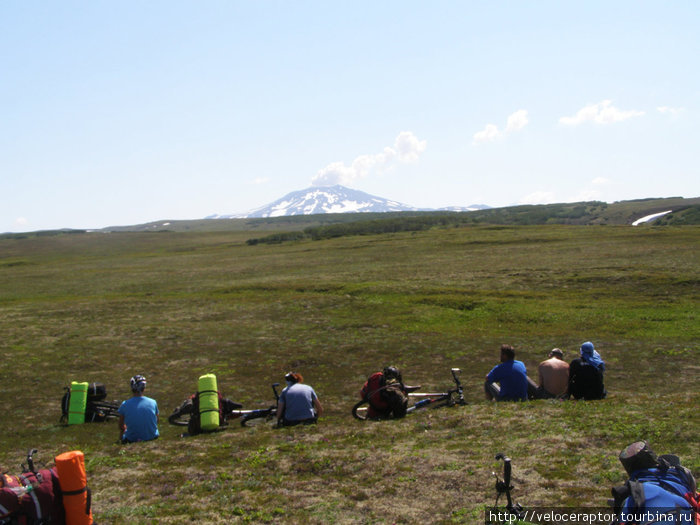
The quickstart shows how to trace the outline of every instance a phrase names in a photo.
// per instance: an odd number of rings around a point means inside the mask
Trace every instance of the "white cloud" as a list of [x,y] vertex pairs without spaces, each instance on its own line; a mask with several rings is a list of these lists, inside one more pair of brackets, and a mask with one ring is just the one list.
[[412,163],[417,161],[426,148],[428,142],[419,140],[412,132],[402,131],[396,138],[392,147],[386,146],[381,153],[360,155],[354,160],[350,166],[346,166],[343,162],[334,162],[321,169],[312,180],[312,184],[318,186],[328,186],[337,184],[348,185],[359,179],[364,178],[374,172],[386,170],[392,167],[396,162],[405,163]]
[[17,217],[14,222],[15,226],[24,226],[28,224],[28,220],[26,218],[22,217]]
[[269,178],[267,177],[256,177],[256,178],[252,180],[252,184],[258,185],[265,184],[269,182]]
[[[427,145],[427,141],[420,141],[412,132],[401,132],[397,137],[394,145],[400,161],[406,163],[416,162],[418,159],[420,154],[424,152]],[[385,148],[385,152],[390,149],[391,148]]]
[[612,106],[612,100],[605,100],[595,104],[591,104],[582,108],[572,117],[561,117],[558,121],[562,124],[572,126],[580,125],[586,122],[591,121],[597,124],[609,124],[623,121],[627,119],[644,115],[644,111],[630,110],[624,111]]
[[508,116],[506,127],[502,133],[496,124],[487,124],[483,130],[474,134],[473,139],[473,144],[478,144],[502,139],[514,132],[520,131],[522,129],[529,123],[527,110],[519,110]]
[[473,138],[475,144],[492,141],[500,138],[501,134],[499,131],[497,126],[493,124],[488,124],[485,129],[481,131],[476,133]]
[[519,204],[549,204],[557,202],[555,194],[553,192],[543,191],[537,191],[525,196],[519,200]]
[[507,125],[505,133],[508,134],[512,132],[518,131],[525,127],[529,123],[528,116],[528,112],[525,110],[519,110],[509,116],[507,121]]
[[657,111],[663,114],[669,114],[673,116],[676,116],[681,113],[686,109],[681,107],[680,107],[660,106],[661,107],[657,107]]
[[591,181],[593,185],[601,186],[602,185],[607,185],[611,183],[612,182],[608,179],[604,177],[596,177]]

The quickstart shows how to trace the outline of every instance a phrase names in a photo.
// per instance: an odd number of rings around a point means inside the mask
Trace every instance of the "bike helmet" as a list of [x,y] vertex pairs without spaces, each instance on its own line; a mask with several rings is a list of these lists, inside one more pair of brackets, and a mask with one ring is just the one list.
[[288,372],[285,376],[285,380],[291,383],[302,383],[303,379],[302,375],[296,372]]
[[142,375],[135,375],[130,379],[130,383],[132,392],[144,392],[147,382],[146,378]]
[[400,381],[401,381],[401,374],[398,368],[394,366],[389,366],[384,368],[383,373],[385,379],[394,379]]

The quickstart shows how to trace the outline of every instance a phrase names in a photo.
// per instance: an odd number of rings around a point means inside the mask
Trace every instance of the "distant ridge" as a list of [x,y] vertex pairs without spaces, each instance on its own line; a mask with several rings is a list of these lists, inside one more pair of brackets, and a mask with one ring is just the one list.
[[[185,220],[166,219],[135,225],[111,226],[99,229],[76,230],[72,229],[63,229],[17,233],[0,233],[0,237],[19,239],[29,237],[82,234],[96,232],[198,232],[255,230],[261,232],[268,230],[281,231],[296,231],[310,227],[344,223],[390,221],[397,223],[403,221],[443,224],[537,225],[542,224],[669,226],[700,225],[700,198],[669,197],[640,199],[610,203],[596,201],[539,205],[525,205],[497,208],[482,206],[455,209],[425,210],[411,208],[407,211],[376,213],[346,213],[322,212],[311,215],[252,217],[246,215],[212,216],[206,218]],[[394,229],[408,228],[409,226],[395,226]],[[217,218],[230,220],[210,220]]]
[[324,187],[311,187],[303,190],[292,192],[273,202],[244,214],[213,215],[206,219],[257,218],[264,218],[305,215],[340,213],[379,213],[409,211],[472,211],[490,208],[484,205],[475,205],[467,207],[451,207],[438,210],[418,208],[349,188],[339,185]]

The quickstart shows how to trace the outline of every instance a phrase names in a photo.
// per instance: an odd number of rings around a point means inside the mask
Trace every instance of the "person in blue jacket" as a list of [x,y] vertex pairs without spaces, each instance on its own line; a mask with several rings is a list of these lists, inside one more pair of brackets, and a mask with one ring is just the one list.
[[158,425],[159,413],[156,401],[144,395],[147,382],[145,377],[141,375],[136,375],[131,378],[130,382],[132,397],[122,403],[118,410],[119,418],[120,439],[123,444],[134,442],[154,440],[159,437]]
[[493,368],[486,377],[486,381],[484,386],[487,399],[501,401],[526,401],[528,398],[528,385],[527,374],[525,365],[521,361],[515,360],[515,351],[511,345],[503,344],[500,350],[500,359],[501,363]]

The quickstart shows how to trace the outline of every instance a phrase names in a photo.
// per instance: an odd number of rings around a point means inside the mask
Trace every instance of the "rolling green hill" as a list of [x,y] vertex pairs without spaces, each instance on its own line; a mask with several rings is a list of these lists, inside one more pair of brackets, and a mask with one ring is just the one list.
[[[84,450],[97,523],[478,523],[495,497],[493,471],[500,467],[494,456],[501,451],[513,458],[515,497],[525,506],[604,507],[611,487],[625,479],[616,454],[630,442],[646,438],[659,453],[675,452],[698,475],[700,329],[697,304],[700,297],[699,225],[659,227],[473,224],[282,243],[250,245],[251,225],[215,231],[32,234],[0,237],[0,354],[3,364],[0,458],[2,471],[16,472],[32,446],[46,463],[59,453],[74,449]],[[271,404],[270,385],[290,370],[298,370],[318,392],[327,412],[316,427],[243,429],[234,422],[223,432],[183,439],[164,419],[195,389],[198,375],[215,372],[222,393],[252,409]],[[544,401],[495,405],[482,399],[484,375],[497,362],[500,343],[511,343],[531,374],[553,346],[563,348],[569,361],[583,341],[592,340],[606,361],[609,398],[600,402]],[[61,394],[71,380],[105,382],[111,399],[127,398],[129,376],[144,373],[161,411],[161,439],[147,443],[118,446],[116,423],[59,426]],[[354,421],[349,412],[367,375],[390,363],[401,367],[406,381],[435,392],[450,385],[449,368],[460,367],[469,405],[416,413],[402,420],[374,423]],[[320,226],[332,216],[269,221],[258,229],[269,233]],[[634,220],[636,212],[618,210],[616,216]]]

